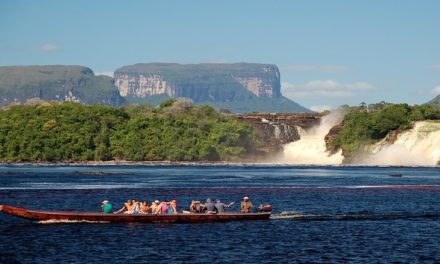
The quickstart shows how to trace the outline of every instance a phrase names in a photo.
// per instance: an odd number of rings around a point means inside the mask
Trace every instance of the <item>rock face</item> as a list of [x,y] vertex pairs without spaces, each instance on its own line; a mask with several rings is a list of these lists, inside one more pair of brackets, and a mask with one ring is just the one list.
[[148,102],[151,97],[164,95],[169,98],[177,98],[182,97],[189,98],[196,104],[206,103],[221,108],[227,108],[234,112],[267,111],[309,112],[309,110],[282,96],[280,90],[280,74],[278,69],[275,65],[242,63],[232,64],[193,64],[185,65],[169,63],[149,63],[147,64],[138,64],[121,67],[114,72],[115,84],[123,97],[137,101],[141,98]]
[[[326,144],[326,147],[330,154],[335,154],[339,149],[334,148],[331,143],[331,142],[340,132],[343,128],[344,127],[344,123],[343,122],[331,128],[328,133],[325,137],[324,139]],[[346,154],[345,157],[348,154],[344,153],[342,154]]]
[[276,153],[282,149],[282,145],[299,140],[301,136],[301,131],[312,127],[319,124],[322,115],[315,113],[293,113],[289,114],[277,113],[266,113],[264,114],[246,114],[237,116],[237,120],[241,122],[250,124],[255,129],[257,136],[263,144],[262,150],[272,153]]
[[100,104],[114,106],[119,106],[125,102],[124,98],[120,96],[119,92],[113,83],[113,79],[106,76],[95,76],[92,70],[86,67],[78,66],[72,66],[52,65],[50,66],[14,66],[0,67],[0,106],[15,103],[25,103],[30,100],[63,101],[70,101],[88,104]]
[[167,81],[163,80],[162,76],[153,74],[149,75],[138,74],[122,73],[115,73],[116,81],[117,86],[122,97],[130,96],[144,98],[148,96],[166,94],[173,98],[174,92],[169,85],[167,87]]

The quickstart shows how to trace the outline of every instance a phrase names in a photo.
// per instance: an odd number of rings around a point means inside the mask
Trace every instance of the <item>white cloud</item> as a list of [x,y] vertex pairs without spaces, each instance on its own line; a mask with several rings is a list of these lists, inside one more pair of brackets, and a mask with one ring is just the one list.
[[109,71],[107,72],[96,72],[95,75],[103,75],[108,76],[113,78],[114,76],[114,72]]
[[432,65],[432,68],[438,70],[440,70],[440,64],[436,64]]
[[431,90],[432,94],[436,95],[440,95],[440,85],[439,85],[435,87]]
[[350,98],[355,96],[357,92],[364,91],[370,91],[375,89],[372,85],[365,82],[346,83],[342,83],[332,80],[317,80],[302,84],[296,84],[285,82],[282,83],[282,93],[288,97],[295,98],[315,98],[320,97],[343,98]]
[[300,65],[288,65],[280,66],[280,67],[283,71],[292,72],[325,72],[330,73],[341,72],[345,72],[353,69],[354,68],[350,66],[338,65],[302,65],[298,64]]
[[310,106],[309,109],[311,109],[313,111],[318,112],[322,112],[327,110],[331,110],[335,108],[327,105],[313,105],[315,106]]
[[43,44],[38,47],[38,50],[42,52],[55,52],[61,50],[62,47],[58,44],[56,43],[48,42]]

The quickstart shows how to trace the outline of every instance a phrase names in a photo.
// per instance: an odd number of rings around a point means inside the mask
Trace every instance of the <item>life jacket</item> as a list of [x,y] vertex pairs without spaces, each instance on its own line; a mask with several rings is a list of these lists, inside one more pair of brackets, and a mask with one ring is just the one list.
[[170,206],[168,206],[167,214],[174,214],[174,211],[172,207]]

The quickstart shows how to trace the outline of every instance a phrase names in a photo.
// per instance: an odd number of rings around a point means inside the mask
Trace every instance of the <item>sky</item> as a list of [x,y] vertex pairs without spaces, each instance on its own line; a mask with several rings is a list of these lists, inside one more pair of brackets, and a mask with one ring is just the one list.
[[217,62],[225,63],[246,62],[276,64],[281,72],[282,93],[287,97],[311,109],[319,110],[344,104],[358,105],[362,102],[369,103],[385,102],[416,104],[425,103],[440,93],[440,1],[417,0],[321,1],[314,0],[290,1],[227,0],[223,1],[198,0],[118,1],[106,0],[99,1],[1,0],[0,5],[0,65],[46,65],[50,64],[83,65],[92,68],[96,74],[110,74],[121,66],[137,63],[156,62],[196,63]]

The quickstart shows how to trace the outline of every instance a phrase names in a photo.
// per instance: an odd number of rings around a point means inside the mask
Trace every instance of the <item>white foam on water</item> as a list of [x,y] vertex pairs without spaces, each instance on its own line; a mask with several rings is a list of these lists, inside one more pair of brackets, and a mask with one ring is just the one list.
[[285,211],[279,214],[271,214],[270,219],[293,219],[301,217],[304,217],[305,215],[299,212],[293,211]]
[[77,220],[46,220],[42,221],[38,221],[37,223],[42,224],[51,224],[68,223],[111,223],[108,221],[95,221]]

